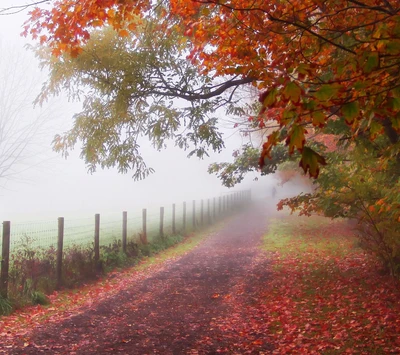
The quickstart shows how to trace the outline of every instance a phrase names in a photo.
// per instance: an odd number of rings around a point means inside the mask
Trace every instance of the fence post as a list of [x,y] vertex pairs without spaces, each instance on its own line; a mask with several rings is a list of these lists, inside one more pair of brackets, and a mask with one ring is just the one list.
[[175,202],[172,206],[172,232],[174,236],[176,233],[175,215],[176,209]]
[[211,219],[210,204],[210,199],[207,199],[207,217],[208,221],[207,222],[209,226],[211,223]]
[[9,264],[10,242],[10,221],[4,221],[3,224],[2,248],[1,270],[0,283],[0,293],[3,298],[8,298],[8,286],[9,268]]
[[186,230],[186,202],[183,202],[183,231],[185,234]]
[[192,218],[192,221],[193,229],[197,228],[196,227],[196,202],[197,201],[193,200]]
[[95,224],[94,243],[94,252],[95,262],[96,270],[99,265],[100,257],[100,214],[95,214]]
[[204,202],[202,198],[201,203],[201,210],[200,225],[203,226],[204,224]]
[[62,271],[63,249],[64,227],[64,217],[59,217],[58,220],[58,233],[57,250],[56,271],[56,285],[57,289],[61,288],[62,284]]
[[142,211],[142,230],[143,228],[141,241],[143,244],[147,244],[148,243],[147,238],[147,211],[148,210],[144,209]]
[[216,218],[216,199],[214,196],[213,201],[213,222],[215,222]]
[[164,224],[164,207],[160,207],[160,228],[159,233],[160,237],[164,238],[164,228],[163,230]]
[[127,211],[124,211],[123,214],[123,218],[122,235],[122,250],[125,254],[126,253],[127,245]]

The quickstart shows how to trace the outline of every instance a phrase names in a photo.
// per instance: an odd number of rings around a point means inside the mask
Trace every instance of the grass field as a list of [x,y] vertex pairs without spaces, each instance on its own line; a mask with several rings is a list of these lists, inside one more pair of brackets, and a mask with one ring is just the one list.
[[[57,246],[58,222],[56,218],[52,220],[32,221],[11,223],[11,251],[16,249],[24,243],[28,243],[32,247],[48,248]],[[81,218],[65,218],[64,227],[64,246],[67,247],[73,245],[89,245],[93,243],[94,239],[94,214],[93,216]],[[111,214],[100,214],[100,245],[107,245],[115,240],[122,240],[122,212]],[[128,239],[137,239],[143,229],[142,214],[142,209],[128,211]],[[159,235],[160,225],[160,208],[147,208],[147,232],[148,240],[151,241]],[[168,235],[172,235],[172,205],[164,207],[164,233]],[[176,231],[181,231],[183,227],[183,203],[176,204],[175,219],[175,223]],[[191,231],[193,228],[193,218],[192,201],[186,202],[186,231]],[[196,201],[195,219],[198,225],[201,219],[200,201]],[[204,204],[203,218],[205,222],[207,214],[207,204]],[[2,230],[0,230],[0,249],[2,242]]]

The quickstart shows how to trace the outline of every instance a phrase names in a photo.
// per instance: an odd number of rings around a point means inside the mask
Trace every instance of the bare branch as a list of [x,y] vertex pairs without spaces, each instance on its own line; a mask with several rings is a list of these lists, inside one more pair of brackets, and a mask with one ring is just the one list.
[[23,5],[18,5],[12,6],[5,8],[0,8],[0,16],[3,16],[16,14],[22,12],[31,7],[46,3],[50,3],[50,1],[48,0],[41,0],[35,2]]

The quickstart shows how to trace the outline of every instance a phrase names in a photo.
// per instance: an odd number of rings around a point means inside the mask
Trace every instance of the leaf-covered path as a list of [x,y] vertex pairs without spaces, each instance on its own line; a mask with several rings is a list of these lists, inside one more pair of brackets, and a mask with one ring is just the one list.
[[[69,315],[61,318],[54,317],[45,322],[40,322],[23,336],[0,346],[0,353],[25,354],[107,354],[111,353],[130,354],[185,354],[246,353],[261,354],[271,349],[264,333],[253,330],[251,334],[238,334],[232,324],[240,324],[241,319],[246,319],[245,308],[237,306],[252,303],[252,296],[260,282],[268,282],[267,259],[259,257],[258,245],[267,228],[268,213],[272,213],[273,208],[267,208],[263,205],[255,205],[231,219],[221,230],[211,235],[199,246],[178,260],[168,261],[161,267],[151,271],[140,277],[133,275],[117,293],[99,302],[93,301],[92,305],[86,304]],[[246,351],[246,344],[242,342],[241,337],[251,342],[251,350]]]

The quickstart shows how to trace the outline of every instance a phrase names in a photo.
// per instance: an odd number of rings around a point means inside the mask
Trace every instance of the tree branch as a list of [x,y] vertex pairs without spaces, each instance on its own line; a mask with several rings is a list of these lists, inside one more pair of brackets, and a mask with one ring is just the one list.
[[22,5],[18,5],[12,6],[5,8],[0,8],[0,16],[3,16],[15,14],[23,11],[31,7],[39,5],[45,3],[49,3],[49,0],[41,0],[28,4]]
[[[238,87],[238,86],[250,83],[256,80],[255,78],[242,78],[244,79],[231,80],[226,82],[218,87],[218,89],[211,91],[207,93],[199,93],[191,92],[181,93],[174,91],[177,90],[172,88],[168,86],[165,88],[173,92],[167,93],[169,92],[152,91],[153,94],[161,95],[171,97],[178,97],[187,100],[187,101],[206,100],[220,95],[230,88],[233,87]],[[207,87],[201,89],[207,89]]]

